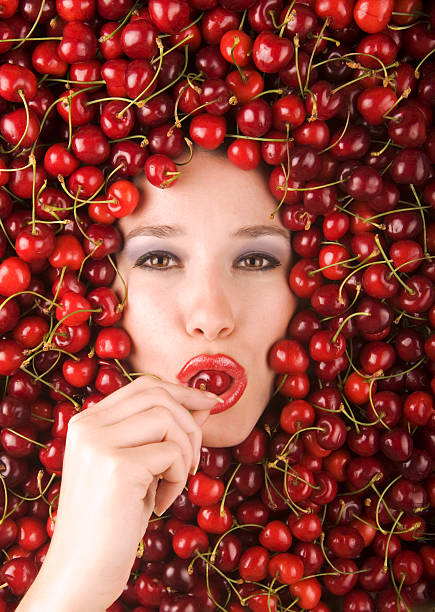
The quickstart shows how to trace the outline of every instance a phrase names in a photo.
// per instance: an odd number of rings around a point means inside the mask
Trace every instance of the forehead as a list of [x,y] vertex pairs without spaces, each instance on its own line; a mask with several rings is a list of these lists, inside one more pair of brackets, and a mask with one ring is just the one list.
[[234,230],[243,225],[258,223],[284,228],[277,213],[272,220],[269,215],[277,207],[277,202],[269,190],[266,177],[261,169],[245,171],[235,166],[225,157],[212,152],[195,150],[192,159],[185,165],[178,165],[177,170],[182,174],[171,187],[161,189],[152,185],[143,173],[135,177],[134,182],[140,192],[140,202],[132,214],[120,219],[119,225],[124,236],[137,226],[143,224],[177,224],[193,228],[199,226],[217,228],[224,226]]

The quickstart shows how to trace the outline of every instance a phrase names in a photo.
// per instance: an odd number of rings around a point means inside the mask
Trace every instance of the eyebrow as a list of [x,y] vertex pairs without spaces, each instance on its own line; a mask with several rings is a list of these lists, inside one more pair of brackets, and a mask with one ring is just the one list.
[[[159,238],[163,238],[187,235],[182,227],[178,225],[171,226],[169,225],[150,225],[146,226],[140,226],[133,229],[126,235],[125,243],[137,236],[153,236]],[[242,227],[230,235],[231,237],[240,238],[244,238],[248,237],[255,238],[261,236],[279,236],[288,241],[290,237],[290,232],[278,227],[274,227],[269,225],[252,225]]]

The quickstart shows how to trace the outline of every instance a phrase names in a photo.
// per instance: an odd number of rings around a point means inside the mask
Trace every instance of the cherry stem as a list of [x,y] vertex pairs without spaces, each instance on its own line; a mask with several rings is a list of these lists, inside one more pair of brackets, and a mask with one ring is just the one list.
[[297,474],[297,473],[287,462],[286,465],[286,469],[281,468],[277,466],[274,466],[274,469],[283,472],[287,474],[287,469],[291,471],[291,476],[295,479],[300,481],[304,483],[311,488],[317,490],[321,488],[322,487],[313,485],[307,481]]
[[240,462],[234,470],[227,483],[226,484],[220,506],[220,516],[222,519],[225,515],[224,506],[225,502],[231,483],[241,466]]
[[371,156],[379,157],[392,143],[392,140],[389,138],[388,140],[380,150],[376,151],[371,153]]
[[359,260],[359,256],[357,256],[344,260],[339,261],[322,267],[315,270],[308,271],[308,275],[312,277],[313,276],[318,273],[326,269],[341,265],[357,260]]
[[[138,102],[149,88],[155,82],[158,77],[161,67],[163,59],[163,45],[160,39],[157,36],[156,40],[159,50],[159,56],[158,60],[159,62],[158,67],[153,77],[146,87],[117,114],[117,119],[122,119],[123,114],[125,113],[127,109],[134,105],[139,107]],[[192,35],[187,38],[194,37]]]
[[[169,137],[171,136],[175,128],[181,128],[182,122],[189,118],[192,114],[197,112],[198,110],[208,106],[215,103],[215,102],[219,101],[219,97],[212,100],[211,100],[197,107],[189,113],[185,115],[174,124],[168,131],[166,135]],[[232,98],[234,98],[233,95]]]
[[40,415],[35,413],[31,413],[31,416],[34,418],[48,422],[54,423],[54,419],[52,418],[44,417]]
[[55,474],[52,474],[43,492],[41,486],[42,478],[44,474],[44,470],[38,470],[37,481],[38,487],[40,494],[36,497],[23,497],[17,492],[12,489],[9,490],[16,496],[25,501],[35,501],[42,498],[48,504],[50,503],[44,498],[44,494],[48,489],[50,487],[51,483],[56,476]]
[[[11,240],[8,233],[7,233],[3,223],[2,219],[0,219],[0,226],[7,240],[14,251],[16,251],[15,245],[14,244]],[[0,310],[2,306],[0,304]]]
[[[293,11],[294,3],[295,5],[296,0],[292,0],[292,1],[288,7],[283,21],[283,23],[276,27],[281,29],[280,30],[278,34],[278,37],[282,38],[285,27],[288,23],[295,20],[295,15]],[[275,25],[274,19],[273,21],[274,25]]]
[[[350,211],[343,207],[337,206],[336,208],[341,211],[351,215],[366,223],[369,222],[368,218],[363,217],[357,214]],[[381,225],[371,222],[369,223],[380,230],[384,230],[386,229],[385,225]],[[344,181],[338,181],[338,183],[342,182]]]
[[420,74],[419,70],[422,64],[434,53],[435,53],[435,47],[431,50],[424,56],[415,69],[414,73],[416,78],[420,78]]
[[225,134],[225,138],[229,137],[233,138],[242,139],[246,139],[259,141],[270,142],[290,142],[294,140],[293,138],[271,138],[255,137],[247,136],[239,134]]
[[298,82],[302,98],[305,99],[305,94],[304,89],[302,85],[302,81],[299,68],[299,45],[300,47],[299,37],[297,33],[293,38],[294,50],[295,63]]
[[221,542],[225,536],[232,532],[236,530],[245,528],[250,527],[257,527],[263,530],[264,526],[263,525],[255,524],[238,524],[238,523],[233,526],[227,531],[220,536],[215,545],[210,557],[211,562],[214,563],[216,559],[217,550]]
[[424,218],[423,208],[420,200],[415,189],[415,187],[411,182],[410,187],[416,200],[420,213],[422,221],[423,229],[423,234],[424,252],[425,258],[429,256],[427,245],[427,235],[425,217]]
[[280,390],[283,386],[289,375],[288,373],[285,373],[282,380],[278,386],[275,390],[271,397],[271,398],[275,397]]
[[5,484],[3,476],[0,474],[2,485],[4,489],[4,508],[3,515],[0,521],[0,525],[3,524],[3,523],[6,518],[6,514],[8,497],[8,490],[6,484]]
[[140,4],[140,0],[136,0],[136,1],[128,12],[124,17],[116,28],[110,33],[100,37],[98,41],[99,43],[103,43],[106,42],[112,38],[124,25],[129,19],[133,12],[138,8]]
[[384,559],[384,563],[383,572],[386,574],[388,571],[388,556],[390,541],[393,534],[396,526],[400,519],[404,513],[402,510],[398,515],[394,522],[390,531],[387,538],[385,553]]
[[265,461],[263,464],[265,476],[265,484],[268,496],[269,502],[273,509],[277,511],[277,506],[273,500],[270,494],[269,486],[274,490],[277,495],[294,513],[298,517],[300,516],[298,512],[307,512],[302,509],[294,502],[290,499],[288,494],[286,498],[277,488],[273,482],[269,474],[268,470],[269,464]]
[[383,503],[386,510],[393,521],[394,521],[394,517],[391,512],[387,505],[383,500],[384,496],[388,489],[392,486],[399,480],[402,478],[402,475],[399,475],[388,484],[381,494],[373,483],[372,486],[373,489],[378,496],[378,501],[376,507],[376,512],[375,517],[376,523],[379,529],[385,536],[388,532],[381,527],[379,523],[379,514],[380,504]]
[[[280,185],[276,187],[280,190],[292,191],[303,192],[307,191],[311,191],[321,189],[339,184],[341,184],[346,181],[342,180],[338,180],[333,182],[321,185],[309,187],[299,188],[286,188]],[[345,179],[348,180],[350,179]]]
[[274,461],[268,463],[268,467],[276,468],[278,461],[286,461],[288,453],[285,454],[294,438],[298,436],[305,431],[315,430],[316,431],[323,430],[316,426],[312,426],[304,428],[298,429],[289,439],[281,451],[280,455],[278,455]]
[[[408,264],[418,261],[423,261],[421,260],[426,259],[430,260],[435,258],[435,256],[432,256],[428,255],[427,258],[423,257],[411,259],[397,266],[396,271],[405,266]],[[388,278],[390,278],[393,276],[391,272],[388,274]]]
[[122,300],[120,304],[118,304],[117,308],[117,312],[122,312],[124,309],[127,298],[128,292],[128,288],[123,276],[115,264],[110,254],[108,254],[107,257],[115,271],[119,277],[124,287],[124,295]]
[[234,56],[234,51],[235,47],[239,45],[240,41],[240,38],[235,33],[234,38],[234,42],[231,49],[230,53],[234,64],[241,77],[243,84],[245,84],[247,80],[246,76],[239,66]]
[[113,143],[123,142],[127,140],[140,139],[141,141],[142,142],[138,145],[142,148],[145,148],[149,143],[148,139],[143,135],[138,134],[136,135],[132,135],[117,139],[110,139],[108,140],[109,144],[115,144]]
[[58,321],[50,335],[48,342],[48,344],[51,344],[54,335],[57,329],[63,322],[65,320],[69,317],[73,315],[78,313],[89,312],[101,312],[101,308],[99,309],[84,309],[73,311],[64,316]]
[[[104,187],[104,183],[100,186],[96,192],[92,195],[91,199],[82,200],[78,197],[79,191],[83,188],[80,184],[78,190],[76,195],[69,192],[65,184],[65,179],[60,173],[57,177],[60,183],[63,190],[74,203],[72,207],[65,208],[60,210],[74,210],[74,208],[80,208],[84,206],[89,204],[98,194]],[[114,200],[109,200],[106,202],[114,202]],[[77,204],[78,201],[81,204]]]
[[[22,290],[24,291],[17,292],[8,297],[4,300],[0,306],[0,311],[8,301],[16,296],[26,294],[26,293],[30,294],[35,295],[38,297],[48,301],[48,298],[45,296],[36,292],[29,290]],[[56,307],[60,307],[60,305],[56,303],[54,304]]]
[[307,121],[310,122],[317,120],[318,114],[317,105],[317,101],[315,96],[312,90],[307,87],[304,90],[305,93],[309,93],[311,97],[312,101],[313,107],[311,114]]
[[133,379],[125,369],[122,364],[118,358],[114,358],[114,360],[123,373],[126,378],[131,382],[133,381]]
[[[25,111],[26,117],[26,124],[25,129],[21,137],[14,147],[7,151],[2,151],[2,153],[8,155],[15,151],[20,145],[24,139],[28,131],[30,119],[29,110],[27,102],[23,92],[20,88],[17,92],[23,103]],[[30,155],[29,158],[30,160]]]
[[414,295],[415,291],[406,284],[395,270],[385,252],[382,247],[379,236],[378,234],[375,234],[374,239],[386,263],[390,269],[392,273],[406,290],[410,295]]
[[412,612],[405,602],[401,593],[402,587],[406,576],[403,572],[402,575],[399,587],[397,587],[397,585],[392,567],[390,567],[390,573],[393,586],[393,587],[397,594],[396,605],[398,611],[400,608],[400,603],[402,603],[405,608],[407,612]]
[[306,77],[304,91],[307,91],[311,74],[312,65],[315,53],[318,46],[325,30],[329,22],[329,17],[326,18],[322,27],[320,33],[316,38],[316,42],[315,43],[312,51],[310,57],[307,70],[307,75]]
[[366,490],[371,487],[372,487],[373,484],[382,479],[382,477],[383,477],[381,473],[377,473],[368,481],[366,485],[359,489],[346,492],[345,492],[340,495],[351,495],[358,494]]
[[339,335],[346,324],[352,317],[357,316],[371,316],[370,313],[362,312],[353,312],[345,318],[338,328],[332,339],[332,343],[335,343]]
[[193,564],[197,558],[201,558],[206,564],[206,577],[207,587],[209,595],[213,602],[218,608],[224,612],[226,612],[226,609],[222,607],[219,603],[215,601],[209,587],[209,565],[228,582],[228,584],[235,593],[240,599],[240,596],[236,588],[232,583],[235,582],[238,584],[241,583],[235,579],[231,579],[212,563],[209,560],[206,555],[202,554],[197,548],[195,552],[197,555],[188,566],[188,574],[190,568],[191,572]]
[[347,130],[349,124],[350,116],[350,105],[348,105],[347,115],[344,127],[340,135],[337,140],[320,151],[319,150],[319,155],[323,154],[324,153],[332,148],[341,141],[345,134]]
[[[402,100],[407,98],[411,92],[412,91],[410,87],[409,87],[405,89],[401,95],[392,105],[382,116],[384,118],[389,119],[388,115]],[[396,121],[396,119],[394,118],[390,118],[391,120]]]
[[325,537],[325,533],[323,531],[320,535],[319,540],[320,546],[325,559],[328,564],[337,574],[354,574],[354,572],[344,572],[338,569],[330,560],[326,552],[324,542]]
[[250,101],[257,99],[266,94],[276,93],[280,95],[281,95],[285,92],[284,91],[283,89],[273,89],[269,90],[266,90],[261,92],[254,96],[250,98]]
[[63,281],[64,275],[66,271],[68,266],[63,266],[61,270],[60,275],[58,278],[58,283],[55,294],[54,295],[50,305],[48,309],[48,312],[52,309],[58,296]]

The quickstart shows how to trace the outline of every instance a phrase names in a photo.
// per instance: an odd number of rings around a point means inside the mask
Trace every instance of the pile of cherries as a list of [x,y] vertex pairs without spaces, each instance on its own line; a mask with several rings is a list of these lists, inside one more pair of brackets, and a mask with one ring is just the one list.
[[288,283],[302,304],[283,338],[272,347],[268,361],[277,375],[275,394],[249,437],[235,448],[202,448],[200,469],[164,516],[151,519],[124,591],[109,612],[243,612],[330,612],[408,612],[435,599],[435,408],[435,225],[432,218],[435,207],[435,3],[427,0],[107,0],[0,0],[0,370],[3,394],[0,404],[0,549],[0,612],[15,610],[43,563],[54,528],[69,418],[134,379],[129,372],[130,337],[119,325],[126,299],[110,288],[117,272],[114,256],[123,246],[116,220],[134,211],[140,196],[130,179],[142,171],[153,185],[168,189],[183,177],[173,159],[194,154],[193,142],[207,150],[225,146],[229,160],[244,171],[264,166],[282,223],[291,230],[295,258]]

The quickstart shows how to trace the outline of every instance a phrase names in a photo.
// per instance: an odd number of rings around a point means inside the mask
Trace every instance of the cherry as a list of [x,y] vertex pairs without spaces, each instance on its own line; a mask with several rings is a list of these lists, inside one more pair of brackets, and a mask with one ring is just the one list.
[[[219,44],[220,51],[225,60],[231,64],[235,64],[240,67],[244,67],[250,62],[250,56],[253,52],[253,42],[252,38],[242,31],[232,29],[225,32],[222,37]],[[258,60],[260,64],[262,60],[261,39],[257,42],[256,55],[256,65]],[[267,49],[267,38],[265,42]],[[269,56],[269,62],[271,59]]]
[[373,456],[379,451],[379,445],[380,435],[378,430],[370,425],[366,427],[360,427],[358,433],[356,430],[352,430],[348,433],[347,440],[348,445],[353,452],[361,456]]
[[355,562],[349,559],[344,558],[334,559],[334,565],[340,573],[330,574],[324,577],[324,583],[329,592],[333,593],[335,595],[341,596],[351,591],[356,586],[358,578],[354,573],[357,569],[357,566]]
[[154,25],[149,21],[145,19],[138,19],[129,23],[123,28],[121,36],[121,44],[122,50],[130,59],[152,59],[158,53],[158,49],[156,39],[158,31]]
[[409,512],[413,512],[417,509],[422,508],[427,504],[427,494],[425,488],[420,484],[404,478],[395,483],[392,488],[388,492],[388,499],[392,507],[401,510]]
[[305,578],[300,581],[290,585],[290,592],[294,598],[298,597],[300,604],[303,608],[313,609],[320,601],[322,590],[320,582],[314,577]]
[[[241,106],[236,115],[237,124],[241,132],[246,136],[259,137],[263,136],[269,131],[272,126],[272,112],[270,107],[263,99],[255,99]],[[193,120],[198,119],[196,116]]]
[[13,594],[17,596],[22,596],[30,587],[36,577],[38,571],[35,564],[30,558],[19,557],[10,560],[3,564],[2,568],[0,570],[1,579],[7,582],[8,585]]
[[293,584],[302,578],[304,573],[304,565],[302,560],[298,557],[289,553],[278,553],[269,560],[268,567],[268,573],[272,578],[277,576],[277,581],[281,583],[290,585]]
[[61,40],[57,47],[57,53],[60,59],[70,64],[74,62],[90,60],[95,56],[97,49],[97,42],[95,34],[91,28],[78,20],[71,20],[64,27]]
[[412,454],[413,446],[412,437],[404,429],[398,428],[383,433],[380,439],[380,447],[382,451],[386,456],[394,461],[403,462],[408,460]]
[[423,564],[419,556],[413,551],[409,550],[405,550],[398,553],[393,560],[393,572],[396,579],[401,583],[403,579],[403,584],[415,584],[420,578],[423,572]]
[[320,417],[317,421],[316,425],[319,429],[315,433],[319,444],[324,448],[330,450],[334,450],[341,447],[345,442],[347,434],[346,428],[344,422],[337,416],[333,414],[329,414]]

